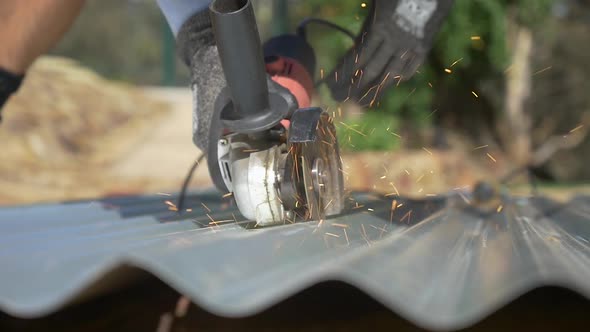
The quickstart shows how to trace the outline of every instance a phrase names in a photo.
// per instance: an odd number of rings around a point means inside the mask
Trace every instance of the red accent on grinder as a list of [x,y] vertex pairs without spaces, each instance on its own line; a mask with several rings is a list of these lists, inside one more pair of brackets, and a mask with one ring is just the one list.
[[266,70],[273,80],[290,91],[297,100],[299,108],[306,108],[311,106],[311,97],[313,93],[314,87],[313,79],[302,64],[292,58],[282,57],[273,57],[272,62],[268,62],[267,58]]

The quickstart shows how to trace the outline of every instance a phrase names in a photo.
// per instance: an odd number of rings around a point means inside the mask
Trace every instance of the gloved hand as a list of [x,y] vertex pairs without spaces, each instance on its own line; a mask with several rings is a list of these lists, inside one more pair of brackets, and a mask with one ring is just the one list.
[[[177,49],[182,60],[189,66],[191,74],[191,88],[193,95],[193,141],[197,147],[206,153],[210,150],[209,141],[211,137],[221,133],[220,121],[212,121],[213,117],[220,115],[215,113],[215,103],[222,90],[226,86],[226,82],[218,52],[208,9],[194,15],[183,24],[177,36]],[[295,98],[290,92],[267,76],[267,83],[269,91],[281,94],[287,100],[289,105],[297,105]]]
[[215,101],[222,89],[226,86],[226,82],[215,42],[208,8],[195,14],[184,23],[178,32],[177,41],[177,49],[180,57],[190,69],[191,77],[191,88],[193,96],[193,140],[195,144],[202,152],[206,153],[209,145],[209,133],[214,110]]
[[374,0],[371,5],[370,12],[356,41],[355,46],[348,51],[334,71],[326,80],[334,98],[339,101],[349,98],[358,102],[362,105],[367,105],[378,99],[386,88],[397,82],[411,77],[423,61],[431,47],[435,35],[452,6],[453,0]]

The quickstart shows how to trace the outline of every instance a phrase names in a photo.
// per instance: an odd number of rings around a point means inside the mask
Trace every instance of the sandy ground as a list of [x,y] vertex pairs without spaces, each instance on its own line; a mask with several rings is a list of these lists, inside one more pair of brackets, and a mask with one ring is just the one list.
[[[192,98],[189,88],[173,88],[147,87],[142,90],[149,96],[167,102],[172,106],[170,112],[142,134],[142,138],[130,152],[124,158],[119,160],[109,171],[115,176],[135,180],[139,180],[147,178],[166,189],[166,183],[170,183],[170,188],[173,188],[181,183],[193,162],[202,152],[192,143]],[[200,187],[205,187],[210,185],[207,168],[203,165],[198,168],[194,177],[193,186]]]

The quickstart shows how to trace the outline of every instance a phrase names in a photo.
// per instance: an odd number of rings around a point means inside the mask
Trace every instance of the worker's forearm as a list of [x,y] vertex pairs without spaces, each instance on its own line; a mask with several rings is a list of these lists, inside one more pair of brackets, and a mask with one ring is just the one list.
[[34,60],[54,46],[74,21],[85,1],[83,0],[0,0],[0,20],[2,27],[0,31],[0,67],[18,74],[24,73]]
[[158,4],[167,20],[168,24],[176,37],[182,25],[193,15],[207,8],[211,0],[157,0]]

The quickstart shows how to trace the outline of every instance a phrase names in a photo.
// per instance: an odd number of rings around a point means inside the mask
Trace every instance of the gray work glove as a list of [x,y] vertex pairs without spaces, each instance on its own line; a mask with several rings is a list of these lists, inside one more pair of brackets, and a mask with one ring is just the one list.
[[374,0],[371,5],[370,12],[356,41],[354,47],[349,50],[331,75],[326,81],[334,98],[339,101],[343,101],[349,97],[363,105],[368,104],[382,95],[383,90],[399,81],[410,78],[415,72],[426,56],[432,45],[434,37],[453,4],[453,0]]
[[177,47],[179,55],[191,70],[191,88],[193,96],[193,140],[195,144],[202,152],[207,153],[209,142],[209,134],[215,101],[217,97],[226,83],[214,38],[212,26],[208,8],[194,15],[183,24],[177,36]]

